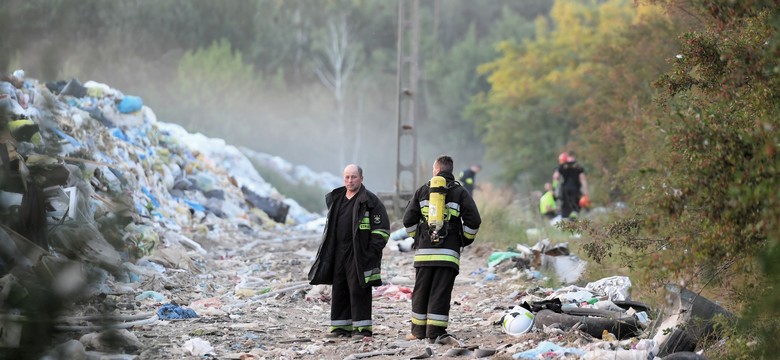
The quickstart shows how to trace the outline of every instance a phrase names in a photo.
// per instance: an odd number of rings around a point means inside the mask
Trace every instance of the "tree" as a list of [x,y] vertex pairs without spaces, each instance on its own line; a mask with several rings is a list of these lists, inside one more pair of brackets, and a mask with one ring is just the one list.
[[[724,358],[764,358],[777,353],[778,307],[778,259],[780,204],[777,197],[779,160],[776,149],[778,143],[780,66],[777,43],[780,12],[774,2],[691,1],[686,4],[662,2],[672,10],[683,10],[686,19],[693,19],[696,25],[679,36],[680,51],[672,58],[672,67],[654,83],[661,95],[656,99],[660,109],[644,111],[641,116],[650,135],[642,139],[647,145],[628,142],[628,152],[634,155],[633,189],[629,198],[636,211],[598,232],[583,246],[593,258],[620,254],[630,266],[644,269],[644,282],[652,287],[671,282],[685,285],[695,291],[716,294],[729,308],[742,309],[736,330],[730,324],[724,329],[729,339],[724,348]],[[747,345],[759,338],[756,346]]]
[[360,46],[351,40],[346,14],[342,14],[328,24],[328,36],[322,40],[321,45],[322,56],[314,59],[314,70],[321,82],[333,95],[336,109],[334,118],[337,125],[339,140],[339,163],[346,164],[346,146],[350,143],[346,140],[360,138],[360,136],[350,136],[347,132],[347,119],[345,119],[345,97],[349,80],[358,61],[359,52],[356,48]]
[[490,91],[477,96],[470,107],[469,114],[483,135],[489,157],[501,163],[503,172],[503,180],[512,183],[520,177],[530,177],[534,183],[540,184],[549,179],[559,152],[565,149],[583,116],[577,110],[579,105],[591,96],[590,77],[604,71],[605,63],[595,61],[601,49],[617,42],[619,32],[632,22],[636,13],[630,1],[613,0],[609,1],[556,1],[552,8],[549,19],[537,18],[535,38],[521,43],[504,42],[499,45],[500,57],[479,67],[479,71],[488,76]]
[[571,140],[571,147],[579,149],[582,154],[586,154],[589,167],[588,179],[601,186],[592,191],[592,198],[602,203],[625,200],[625,195],[634,184],[630,180],[640,166],[636,159],[647,158],[644,154],[654,152],[659,143],[654,140],[657,131],[654,119],[664,115],[653,105],[652,100],[659,92],[651,85],[662,73],[671,69],[667,59],[678,52],[679,44],[668,39],[675,38],[685,24],[675,21],[658,6],[639,3],[635,19],[609,43],[601,45],[599,50],[594,53],[593,61],[604,65],[583,79],[589,95],[575,107],[575,112],[581,116],[577,126],[577,136]]
[[[228,114],[236,114],[235,109],[250,102],[253,93],[259,83],[252,65],[244,62],[241,52],[233,49],[228,41],[224,40],[215,41],[210,47],[186,52],[180,62],[173,91],[177,94],[176,98],[168,99],[171,106],[178,107],[182,110],[167,114],[163,110],[162,114],[190,129],[199,129],[218,136],[223,136],[230,132],[220,120]],[[178,118],[179,113],[185,117]]]

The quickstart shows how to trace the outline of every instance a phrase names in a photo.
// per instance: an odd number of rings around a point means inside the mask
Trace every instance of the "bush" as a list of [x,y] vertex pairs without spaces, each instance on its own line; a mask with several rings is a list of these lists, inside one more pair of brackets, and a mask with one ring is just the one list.
[[533,219],[528,210],[521,202],[516,201],[517,195],[511,188],[498,188],[488,183],[483,183],[478,190],[475,190],[474,198],[481,215],[482,222],[478,236],[478,241],[492,244],[497,249],[514,249],[518,243],[528,243],[525,230],[533,226]]

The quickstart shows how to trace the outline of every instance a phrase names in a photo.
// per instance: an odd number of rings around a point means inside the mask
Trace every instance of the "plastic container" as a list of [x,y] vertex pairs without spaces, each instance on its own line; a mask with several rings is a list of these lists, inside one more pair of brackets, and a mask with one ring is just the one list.
[[507,334],[514,336],[518,336],[530,330],[533,324],[534,316],[531,312],[524,308],[520,307],[516,307],[502,317],[502,327]]

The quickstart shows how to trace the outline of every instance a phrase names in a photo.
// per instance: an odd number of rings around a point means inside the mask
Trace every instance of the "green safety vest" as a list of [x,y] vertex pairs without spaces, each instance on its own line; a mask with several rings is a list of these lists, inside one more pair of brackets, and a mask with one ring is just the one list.
[[552,191],[547,191],[540,199],[540,204],[539,202],[540,209],[540,213],[543,214],[556,210],[556,203]]

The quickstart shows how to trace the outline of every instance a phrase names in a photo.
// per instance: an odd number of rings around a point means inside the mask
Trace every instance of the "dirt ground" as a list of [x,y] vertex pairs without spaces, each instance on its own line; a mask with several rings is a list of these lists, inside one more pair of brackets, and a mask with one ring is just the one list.
[[[204,256],[191,252],[158,276],[141,278],[133,293],[114,295],[103,301],[115,306],[115,312],[125,314],[151,313],[167,302],[190,306],[200,314],[198,318],[155,322],[130,329],[142,345],[139,350],[126,351],[140,359],[342,359],[347,358],[406,359],[425,354],[438,358],[474,358],[476,350],[495,359],[510,359],[512,354],[535,347],[539,341],[546,340],[571,342],[578,339],[562,339],[566,334],[547,334],[537,331],[515,337],[505,334],[497,323],[504,310],[517,304],[518,295],[536,284],[527,280],[522,272],[506,269],[497,273],[497,280],[486,280],[487,259],[494,250],[477,242],[465,251],[453,294],[449,331],[456,339],[443,344],[432,344],[425,340],[405,341],[410,325],[411,301],[403,290],[410,291],[413,284],[412,253],[385,249],[383,264],[383,279],[396,287],[386,286],[375,288],[373,307],[374,338],[327,339],[330,306],[329,287],[311,287],[305,279],[319,243],[320,233],[279,230],[251,234],[235,233],[216,239],[196,238],[209,252]],[[193,339],[205,340],[213,348],[208,355],[195,356],[185,347]],[[136,300],[137,294],[151,289],[165,296],[163,302],[150,299]],[[79,333],[64,333],[63,338],[79,338]]]

